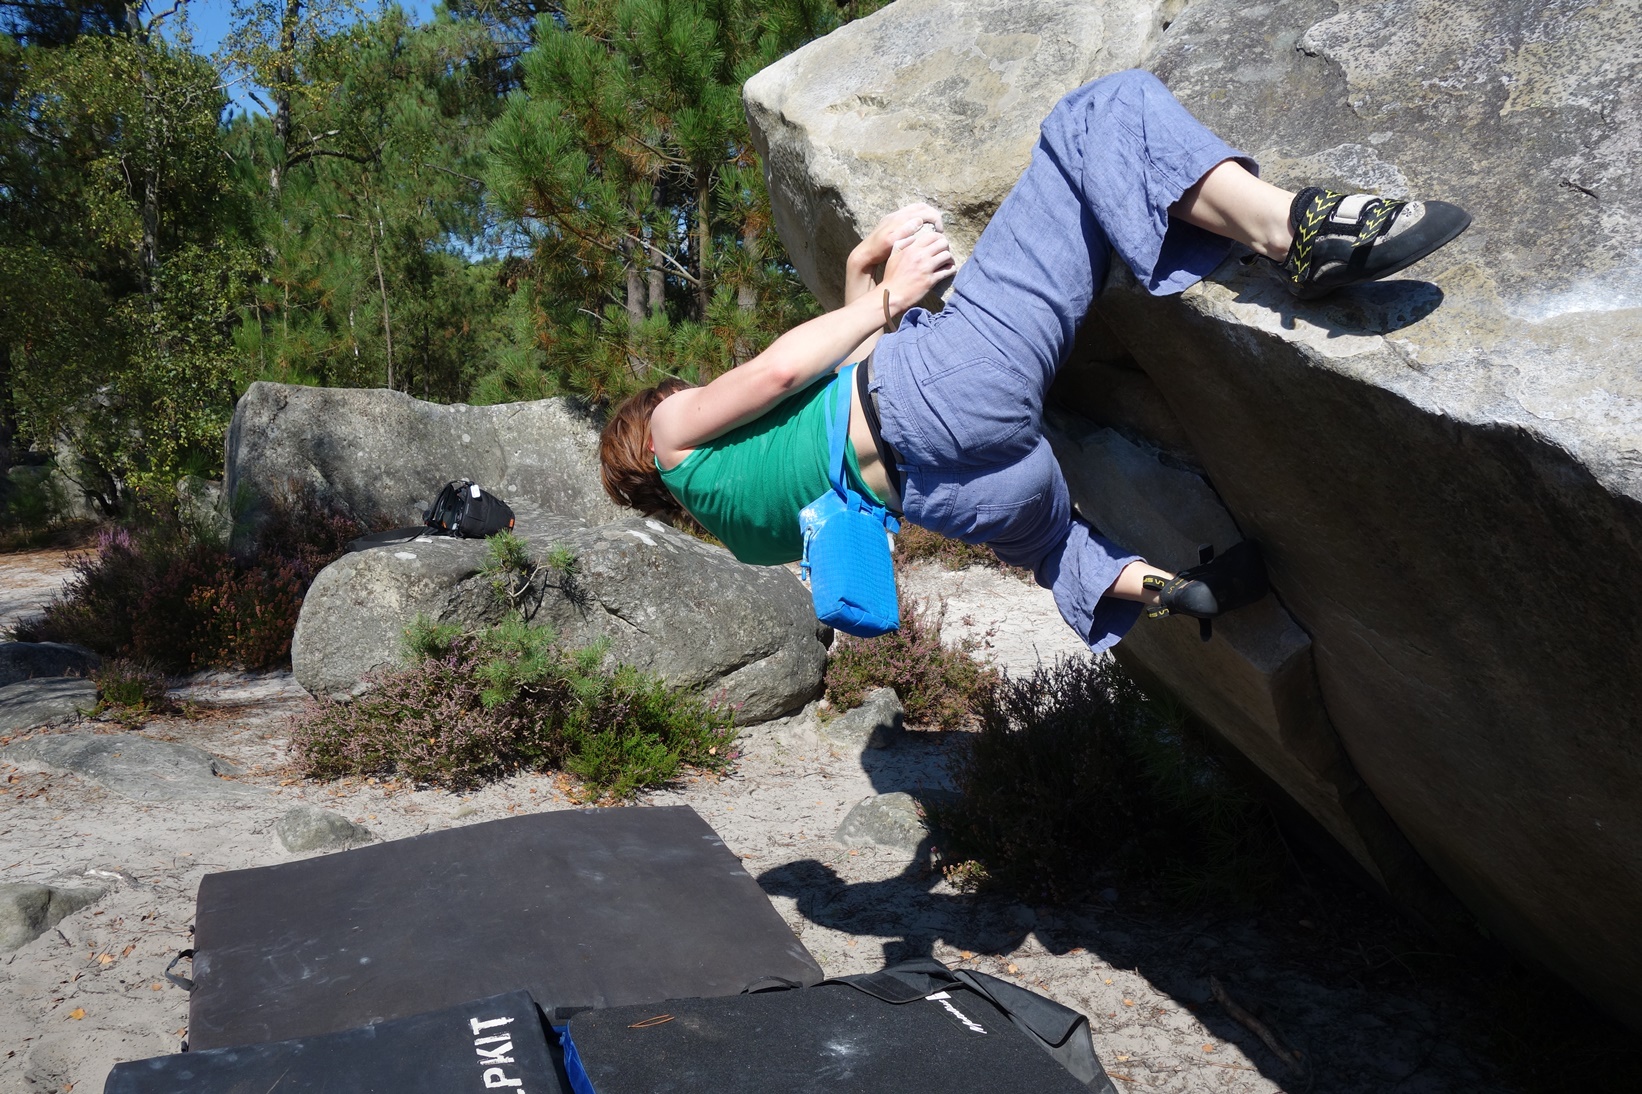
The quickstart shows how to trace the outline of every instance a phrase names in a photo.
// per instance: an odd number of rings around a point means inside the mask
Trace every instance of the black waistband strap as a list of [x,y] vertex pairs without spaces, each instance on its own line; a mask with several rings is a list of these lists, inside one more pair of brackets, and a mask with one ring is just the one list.
[[875,394],[870,391],[873,361],[871,353],[856,367],[856,374],[859,399],[878,456],[898,494],[904,497],[904,478],[898,454],[882,435],[880,418]]

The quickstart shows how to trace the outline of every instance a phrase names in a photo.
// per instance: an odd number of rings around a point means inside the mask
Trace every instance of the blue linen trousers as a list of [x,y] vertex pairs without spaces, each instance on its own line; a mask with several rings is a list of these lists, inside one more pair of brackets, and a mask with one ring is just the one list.
[[1045,396],[1116,253],[1153,295],[1178,293],[1210,272],[1228,255],[1229,241],[1170,217],[1167,209],[1214,166],[1230,158],[1257,172],[1256,164],[1205,129],[1151,73],[1129,70],[1094,81],[1063,97],[1044,122],[1029,166],[982,233],[940,313],[913,308],[873,352],[873,381],[885,438],[899,455],[904,515],[915,524],[967,542],[989,544],[1003,561],[1032,570],[1039,584],[1051,590],[1062,615],[1095,652],[1116,644],[1138,618],[1139,604],[1102,595],[1136,556],[1099,534],[1073,512],[1065,480],[1040,427]]

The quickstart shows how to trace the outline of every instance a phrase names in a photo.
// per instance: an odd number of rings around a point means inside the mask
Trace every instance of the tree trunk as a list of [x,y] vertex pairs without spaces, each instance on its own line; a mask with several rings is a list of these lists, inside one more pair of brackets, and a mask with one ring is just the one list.
[[706,321],[712,296],[709,272],[711,259],[711,217],[710,212],[711,168],[701,164],[696,171],[696,198],[698,277],[698,303],[701,321]]
[[277,144],[274,163],[270,170],[270,190],[276,201],[281,193],[284,166],[290,154],[291,110],[291,87],[294,80],[294,63],[295,39],[300,20],[302,0],[287,0],[281,22],[277,61],[275,65],[273,94],[275,102],[274,130]]
[[650,316],[659,316],[665,314],[665,271],[658,266],[652,266],[648,272],[648,307]]
[[[648,279],[648,308],[650,316],[654,317],[664,315],[666,304],[666,276],[664,266],[649,254]],[[653,188],[652,203],[656,209],[664,209],[665,194],[662,184],[658,181]],[[658,243],[658,234],[653,226],[645,226],[645,236],[652,249],[661,249],[665,244],[665,239]]]
[[628,321],[627,337],[628,341],[627,366],[631,375],[636,379],[642,379],[646,371],[645,361],[633,350],[633,344],[645,319],[645,283],[642,265],[642,248],[633,242],[624,242],[621,246],[625,278],[625,309]]
[[[155,143],[155,128],[152,124],[148,126],[149,144],[143,171],[141,229],[138,258],[145,292],[152,295],[154,289],[154,273],[158,265],[157,244],[159,212],[159,166],[160,150]],[[158,109],[155,79],[147,63],[145,50],[139,72],[143,88],[142,100],[144,112],[151,114]],[[145,48],[148,43],[148,29],[142,25],[140,18],[140,3],[127,8],[127,21],[133,26],[135,37]]]
[[630,330],[636,330],[644,323],[646,296],[645,273],[638,247],[631,244],[624,244],[622,248],[624,260],[626,289],[625,304]]
[[145,169],[142,220],[142,235],[139,258],[147,291],[152,293],[154,289],[154,273],[158,265],[157,242],[159,213],[158,208],[159,172],[157,164],[152,156],[149,166]]
[[13,462],[13,441],[17,434],[17,423],[12,388],[11,351],[9,342],[0,341],[0,475],[4,475]]
[[[758,256],[757,250],[759,235],[757,229],[744,223],[742,230],[742,244],[744,260],[744,273],[737,287],[738,310],[744,323],[749,324],[757,303],[757,291],[749,273]],[[738,335],[733,351],[734,364],[739,365],[754,356],[753,346],[743,333]]]
[[378,244],[378,232],[382,234],[385,243],[380,207],[375,208],[374,231],[369,223],[368,230],[370,235],[373,260],[378,281],[381,300],[385,343],[386,367],[386,385],[389,390],[394,389],[394,367],[391,319],[389,302]]

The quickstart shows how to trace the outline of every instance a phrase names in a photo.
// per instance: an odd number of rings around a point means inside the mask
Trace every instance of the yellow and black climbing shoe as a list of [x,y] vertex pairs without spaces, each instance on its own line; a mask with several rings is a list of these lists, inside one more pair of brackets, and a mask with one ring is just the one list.
[[1202,639],[1207,642],[1212,636],[1211,619],[1259,600],[1270,590],[1261,552],[1257,543],[1244,539],[1217,557],[1211,545],[1199,546],[1200,565],[1182,570],[1169,580],[1154,575],[1143,578],[1143,588],[1160,592],[1160,604],[1146,609],[1147,618],[1159,618],[1176,614],[1199,618]]
[[1470,223],[1470,215],[1457,206],[1441,201],[1391,201],[1367,194],[1346,194],[1309,186],[1297,194],[1289,210],[1293,241],[1280,267],[1289,290],[1302,300],[1315,298],[1347,285],[1383,278],[1406,268],[1456,238]]

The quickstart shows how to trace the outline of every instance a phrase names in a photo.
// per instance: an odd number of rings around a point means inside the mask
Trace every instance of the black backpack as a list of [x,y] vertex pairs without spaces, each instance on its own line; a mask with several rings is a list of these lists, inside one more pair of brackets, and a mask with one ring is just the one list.
[[424,516],[425,527],[434,531],[466,538],[481,538],[514,529],[515,515],[507,504],[468,479],[448,482]]
[[516,516],[506,503],[469,480],[457,480],[446,484],[437,496],[431,508],[423,512],[424,524],[373,533],[356,538],[347,544],[346,551],[350,553],[409,541],[423,535],[434,534],[470,538],[481,538],[514,529]]

